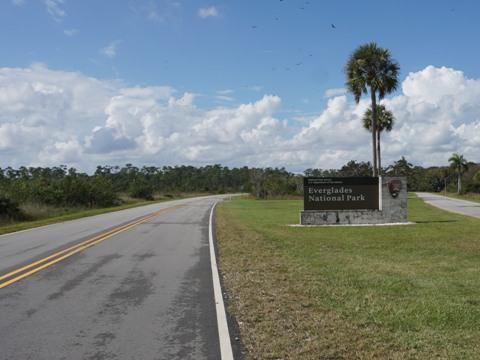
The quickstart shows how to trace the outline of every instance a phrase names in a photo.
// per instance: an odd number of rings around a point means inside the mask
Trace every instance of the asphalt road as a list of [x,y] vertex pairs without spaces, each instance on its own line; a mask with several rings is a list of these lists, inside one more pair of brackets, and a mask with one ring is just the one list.
[[208,232],[209,217],[212,205],[224,197],[217,196],[162,203],[78,220],[7,235],[0,236],[0,360],[106,359],[221,359],[213,285]]
[[480,203],[462,200],[431,193],[417,192],[417,196],[421,198],[425,202],[429,204],[448,211],[470,216],[480,218]]

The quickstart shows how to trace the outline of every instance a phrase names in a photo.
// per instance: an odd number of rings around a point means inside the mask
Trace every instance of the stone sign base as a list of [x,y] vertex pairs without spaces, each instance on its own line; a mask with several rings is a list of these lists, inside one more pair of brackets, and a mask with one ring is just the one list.
[[[385,177],[380,179],[381,183],[380,195],[380,210],[309,210],[300,212],[300,225],[337,225],[370,224],[407,223],[407,208],[406,193],[407,187],[406,178],[402,177]],[[396,196],[392,195],[389,186],[393,179],[401,182],[401,187]]]

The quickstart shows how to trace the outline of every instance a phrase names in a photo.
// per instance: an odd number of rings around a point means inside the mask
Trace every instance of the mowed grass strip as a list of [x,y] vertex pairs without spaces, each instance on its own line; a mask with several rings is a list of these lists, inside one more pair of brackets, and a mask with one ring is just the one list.
[[441,211],[414,198],[408,200],[408,219],[416,225],[353,227],[293,227],[287,225],[298,224],[303,201],[260,201],[248,199],[239,199],[218,205],[216,219],[220,268],[228,294],[228,310],[238,321],[247,359],[480,359],[480,220]]

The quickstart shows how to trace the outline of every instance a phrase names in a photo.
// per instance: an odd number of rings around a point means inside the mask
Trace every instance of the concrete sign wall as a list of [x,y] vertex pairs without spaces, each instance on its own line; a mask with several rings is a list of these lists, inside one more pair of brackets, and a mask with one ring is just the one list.
[[[406,177],[384,177],[380,178],[315,178],[305,179],[305,211],[300,211],[300,225],[344,225],[367,224],[390,224],[407,223],[407,198],[406,194],[407,186]],[[373,204],[370,209],[366,209],[369,204]]]
[[327,178],[307,178],[304,178],[304,210],[352,210],[359,209],[378,210],[380,207],[379,201],[380,195],[379,182],[379,178],[367,177],[349,177]]

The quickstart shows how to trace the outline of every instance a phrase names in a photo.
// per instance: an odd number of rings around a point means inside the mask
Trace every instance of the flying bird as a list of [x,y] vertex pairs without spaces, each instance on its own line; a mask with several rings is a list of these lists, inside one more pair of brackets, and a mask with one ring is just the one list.
[[331,27],[335,29],[336,27],[335,28],[334,24],[331,24]]

